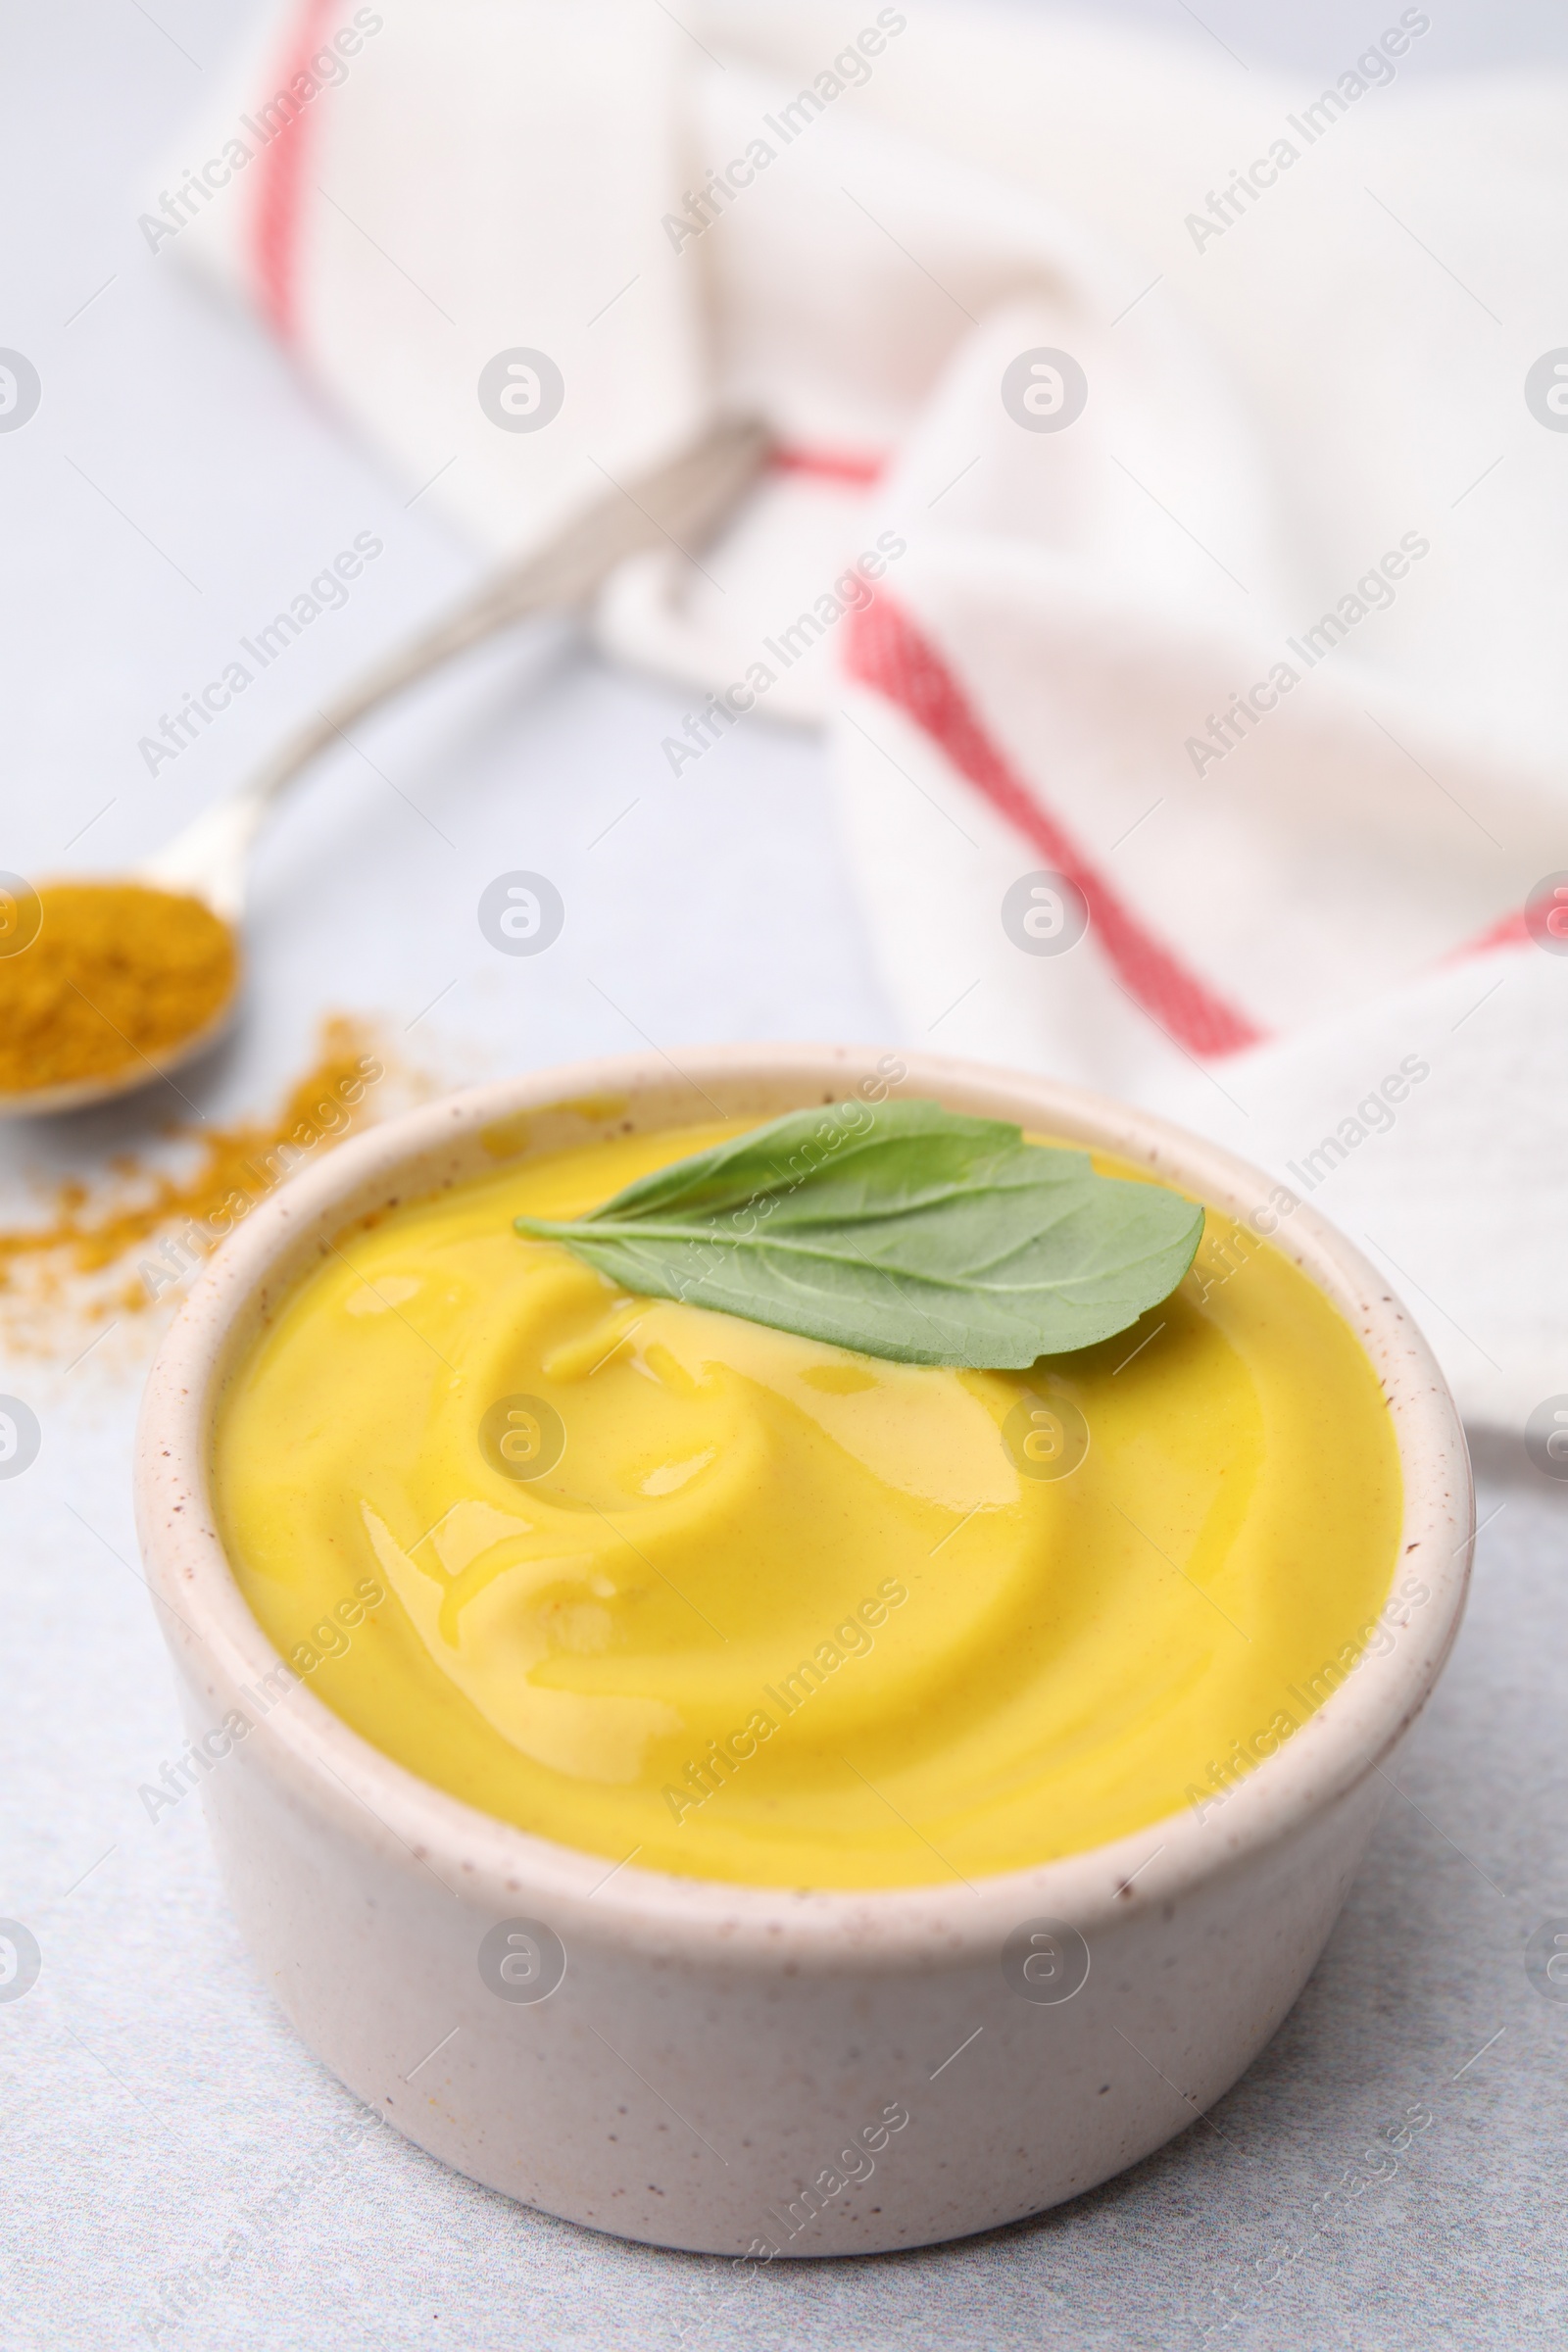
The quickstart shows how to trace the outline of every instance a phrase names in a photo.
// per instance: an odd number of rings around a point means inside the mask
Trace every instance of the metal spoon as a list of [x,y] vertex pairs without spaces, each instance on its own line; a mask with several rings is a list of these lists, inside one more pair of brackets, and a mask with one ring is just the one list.
[[[651,548],[700,546],[726,518],[770,453],[771,436],[754,417],[731,417],[713,423],[679,455],[596,503],[540,551],[493,579],[449,615],[383,661],[286,743],[248,784],[208,809],[125,879],[200,899],[236,931],[243,912],[246,860],[261,825],[282,793],[320,753],[339,743],[350,726],[474,645],[527,616],[583,606],[624,559]],[[235,988],[215,1016],[155,1057],[145,1055],[107,1075],[43,1088],[0,1092],[0,1119],[48,1114],[97,1103],[152,1083],[212,1047],[233,1018],[239,988],[237,967]]]

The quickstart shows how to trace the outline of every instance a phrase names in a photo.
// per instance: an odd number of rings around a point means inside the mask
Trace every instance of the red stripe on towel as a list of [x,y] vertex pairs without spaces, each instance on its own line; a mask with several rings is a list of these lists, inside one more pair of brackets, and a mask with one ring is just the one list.
[[849,673],[881,694],[928,735],[961,775],[1048,859],[1051,867],[1076,884],[1089,905],[1093,934],[1130,995],[1174,1041],[1194,1054],[1217,1056],[1262,1042],[1267,1033],[1214,992],[1142,925],[1057,821],[1049,815],[986,733],[956,678],[909,618],[884,595],[853,616],[848,655]]
[[293,343],[297,329],[298,258],[302,177],[308,142],[307,110],[314,100],[301,98],[291,85],[299,74],[310,74],[311,59],[323,44],[327,25],[339,10],[342,0],[304,0],[292,40],[285,51],[282,86],[262,104],[293,110],[261,152],[252,227],[252,260],[260,308],[283,342]]
[[1525,908],[1521,907],[1505,916],[1479,936],[1463,943],[1443,960],[1449,961],[1499,949],[1529,944],[1531,939]]
[[869,487],[879,480],[888,463],[884,454],[826,450],[785,444],[775,449],[770,462],[775,470],[799,473],[855,486]]

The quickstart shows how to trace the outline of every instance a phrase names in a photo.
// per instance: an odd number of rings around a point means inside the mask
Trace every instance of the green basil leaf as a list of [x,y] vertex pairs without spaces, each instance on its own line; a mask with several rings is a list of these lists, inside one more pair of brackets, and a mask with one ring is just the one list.
[[580,1221],[516,1218],[523,1237],[559,1242],[627,1292],[670,1298],[876,1356],[917,1363],[1021,1370],[1043,1355],[1078,1349],[1122,1331],[1174,1289],[1191,1264],[1202,1231],[1203,1208],[1163,1186],[1099,1176],[1085,1152],[1027,1144],[1017,1126],[954,1114],[927,1101],[892,1101],[875,1106],[858,1101],[792,1114],[639,1179]]

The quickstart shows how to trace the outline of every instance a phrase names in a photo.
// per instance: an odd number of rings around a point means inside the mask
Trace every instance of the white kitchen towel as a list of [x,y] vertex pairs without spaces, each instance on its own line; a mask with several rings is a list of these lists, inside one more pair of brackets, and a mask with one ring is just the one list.
[[732,728],[775,716],[827,723],[871,930],[911,1043],[1048,1070],[1171,1111],[1276,1171],[1281,1204],[1313,1198],[1381,1261],[1428,1329],[1473,1421],[1517,1428],[1568,1387],[1568,1245],[1558,1208],[1568,1138],[1567,569],[1568,355],[1557,306],[1568,260],[1568,89],[1555,78],[1405,86],[1433,20],[1405,6],[1320,86],[1066,18],[866,0],[285,0],[147,203],[146,242],[190,258],[259,311],[343,415],[479,544],[513,552],[683,439],[716,402],[760,407],[781,435],[781,464],[700,568],[673,552],[626,566],[596,615],[608,649],[691,683],[693,712],[663,748],[677,779]]

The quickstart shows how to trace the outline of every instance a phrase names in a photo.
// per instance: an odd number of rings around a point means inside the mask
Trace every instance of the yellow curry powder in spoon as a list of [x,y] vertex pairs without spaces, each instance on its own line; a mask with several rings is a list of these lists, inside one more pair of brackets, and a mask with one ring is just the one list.
[[153,1061],[214,1021],[234,989],[238,948],[231,928],[200,899],[129,882],[94,883],[59,882],[38,889],[26,945],[11,945],[0,935],[0,1093],[18,1093],[116,1075],[140,1058]]

